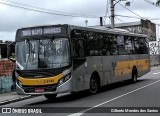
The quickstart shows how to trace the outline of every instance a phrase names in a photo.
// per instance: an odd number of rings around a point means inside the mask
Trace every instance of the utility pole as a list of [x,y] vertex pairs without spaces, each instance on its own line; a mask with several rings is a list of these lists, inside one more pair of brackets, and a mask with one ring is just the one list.
[[[114,0],[110,0],[110,5],[111,17],[110,15],[111,21],[111,28],[113,29],[115,27],[115,23],[114,18],[115,17],[114,10],[116,4],[121,1],[128,1],[126,0],[118,0],[118,1]],[[128,3],[129,6],[130,4],[130,2],[126,2]],[[115,1],[115,3],[113,2]]]
[[114,2],[113,4],[114,0],[110,0],[110,5],[111,17],[110,16],[111,20],[111,28],[113,29],[115,27],[114,16]]

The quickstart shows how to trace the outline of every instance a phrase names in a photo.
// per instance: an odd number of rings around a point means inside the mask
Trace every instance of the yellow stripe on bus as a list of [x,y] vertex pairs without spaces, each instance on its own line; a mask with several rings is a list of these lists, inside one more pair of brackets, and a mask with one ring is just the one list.
[[63,78],[65,76],[63,74],[59,74],[59,75],[52,77],[44,78],[30,79],[25,78],[21,77],[18,78],[18,79],[22,84],[23,85],[34,86],[39,85],[43,85],[54,84],[58,83],[59,79]]
[[118,61],[115,68],[115,76],[117,76],[131,74],[133,66],[136,66],[138,69],[138,71],[144,71],[149,69],[149,59],[143,59],[141,60],[137,60],[123,61]]

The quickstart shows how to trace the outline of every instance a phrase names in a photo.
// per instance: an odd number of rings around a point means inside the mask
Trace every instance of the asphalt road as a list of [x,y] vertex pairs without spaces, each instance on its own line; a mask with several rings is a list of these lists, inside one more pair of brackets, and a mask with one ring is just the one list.
[[[53,109],[52,111],[57,112],[52,114],[51,113],[43,114],[40,115],[53,115],[57,116],[57,115],[61,116],[62,115],[67,116],[65,115],[76,116],[80,115],[85,116],[91,115],[94,116],[100,115],[109,116],[132,116],[136,115],[141,116],[160,116],[160,113],[149,113],[120,113],[120,111],[117,113],[114,111],[122,109],[122,111],[126,109],[126,108],[130,108],[132,110],[137,110],[139,106],[143,109],[142,107],[150,107],[149,110],[153,110],[154,108],[152,107],[160,107],[160,69],[156,69],[156,70],[153,69],[152,71],[138,79],[137,83],[132,84],[127,81],[128,82],[122,82],[103,87],[99,93],[95,95],[89,95],[86,91],[75,94],[61,95],[54,101],[50,101],[45,98],[45,97],[41,96],[21,101],[9,104],[0,107],[24,107],[22,108],[31,107],[52,107]],[[9,115],[19,115],[17,114],[0,114],[0,115],[4,116]],[[106,113],[107,111],[111,111],[111,108],[114,113]],[[33,116],[37,114],[35,114],[30,114],[30,116]],[[66,112],[69,111],[69,113]],[[56,107],[61,107],[59,108]],[[21,115],[23,114],[18,114]],[[27,115],[29,114],[24,114]],[[160,108],[159,111],[160,112]]]

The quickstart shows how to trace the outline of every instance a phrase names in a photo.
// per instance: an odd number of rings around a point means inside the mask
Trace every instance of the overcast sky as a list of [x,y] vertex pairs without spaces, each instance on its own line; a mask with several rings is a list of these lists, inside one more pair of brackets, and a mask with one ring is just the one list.
[[[99,25],[99,18],[94,18],[76,17],[72,17],[60,16],[42,13],[31,11],[26,10],[8,6],[1,3],[2,2],[6,1],[7,2],[12,2],[25,3],[23,4],[49,9],[63,12],[75,14],[80,14],[88,16],[97,16],[95,17],[105,16],[107,10],[108,4],[107,0],[11,0],[0,0],[0,35],[0,40],[10,40],[14,41],[15,37],[16,30],[19,28],[33,26],[41,25],[60,24],[70,24],[82,26],[85,26],[85,20],[88,20],[88,26]],[[147,3],[143,0],[129,0],[127,1],[132,1],[130,7],[127,7],[131,10],[143,17],[154,18],[160,18],[160,6],[159,8]],[[116,4],[115,10],[115,14],[120,15],[134,16],[137,17],[137,16],[128,11],[118,4]],[[124,22],[129,22],[138,21],[141,19],[132,18],[116,17],[122,20]],[[160,20],[152,20],[152,22],[159,24],[160,24]],[[105,24],[109,24],[110,23],[109,18],[106,18]],[[116,23],[122,23],[122,22],[116,19],[115,20]],[[126,3],[124,2],[119,2],[124,5]],[[155,0],[149,0],[152,1],[157,1]],[[107,13],[108,15],[111,13]]]

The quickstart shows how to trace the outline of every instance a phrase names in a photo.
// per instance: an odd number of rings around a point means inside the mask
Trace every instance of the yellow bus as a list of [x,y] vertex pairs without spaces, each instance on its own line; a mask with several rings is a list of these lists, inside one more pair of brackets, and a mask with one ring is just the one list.
[[[146,35],[132,33],[127,31],[122,30],[102,28],[90,27],[83,27],[64,24],[65,25],[58,25],[40,26],[23,28],[17,30],[15,42],[15,52],[16,60],[15,58],[16,66],[15,72],[16,84],[16,89],[18,94],[37,95],[44,95],[47,99],[52,99],[56,98],[57,94],[71,92],[76,92],[89,89],[88,90],[93,94],[97,93],[100,87],[106,85],[120,81],[131,80],[136,83],[137,78],[145,74],[150,71],[150,61],[147,37]],[[9,52],[9,56],[9,57],[13,57],[10,54],[13,54]]]

